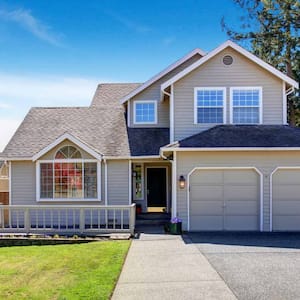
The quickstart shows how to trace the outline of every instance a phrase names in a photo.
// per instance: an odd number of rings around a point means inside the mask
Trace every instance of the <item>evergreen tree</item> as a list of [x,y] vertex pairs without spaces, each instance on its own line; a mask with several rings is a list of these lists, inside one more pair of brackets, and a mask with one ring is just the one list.
[[[268,63],[279,69],[297,81],[300,81],[300,39],[299,35],[300,25],[300,4],[299,0],[233,0],[236,5],[240,7],[245,14],[240,17],[241,25],[238,30],[232,29],[225,21],[224,16],[221,22],[222,27],[226,32],[230,39],[238,43],[245,42],[250,51]],[[289,122],[291,126],[300,125],[300,98],[299,89],[292,94],[288,96],[288,112]]]

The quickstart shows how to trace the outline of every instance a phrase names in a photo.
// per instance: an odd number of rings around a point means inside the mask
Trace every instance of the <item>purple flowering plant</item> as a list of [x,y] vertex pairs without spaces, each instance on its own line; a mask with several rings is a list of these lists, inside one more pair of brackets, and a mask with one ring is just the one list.
[[181,223],[182,221],[183,220],[177,217],[173,217],[175,218],[172,218],[170,222],[173,224]]

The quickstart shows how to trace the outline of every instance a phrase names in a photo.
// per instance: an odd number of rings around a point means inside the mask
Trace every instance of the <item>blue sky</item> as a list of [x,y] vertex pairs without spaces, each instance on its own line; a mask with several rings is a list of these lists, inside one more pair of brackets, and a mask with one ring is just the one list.
[[58,1],[44,0],[9,0],[0,2],[0,152],[26,114],[31,106],[80,106],[89,104],[98,82],[143,82],[196,47],[208,52],[227,39],[226,34],[221,30],[220,21],[223,15],[232,25],[236,22],[239,12],[231,0],[206,1],[202,0],[153,0],[149,1],[123,0],[62,0]]

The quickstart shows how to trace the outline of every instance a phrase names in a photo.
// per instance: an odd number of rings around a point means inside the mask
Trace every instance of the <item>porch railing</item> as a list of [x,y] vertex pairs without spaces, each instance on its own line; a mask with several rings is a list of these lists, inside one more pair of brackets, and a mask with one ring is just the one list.
[[134,234],[135,224],[135,204],[130,205],[118,206],[113,205],[105,206],[87,205],[89,206],[81,205],[0,205],[0,232],[5,233],[63,233],[70,234],[74,233],[85,234],[112,233],[127,233]]

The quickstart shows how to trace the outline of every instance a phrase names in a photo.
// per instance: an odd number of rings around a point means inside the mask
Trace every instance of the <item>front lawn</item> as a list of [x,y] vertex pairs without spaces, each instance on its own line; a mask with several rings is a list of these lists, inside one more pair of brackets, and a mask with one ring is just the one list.
[[72,299],[109,299],[119,275],[131,241],[105,241],[103,242],[95,242],[84,244],[67,245],[43,246],[6,247],[0,248],[0,299]]

